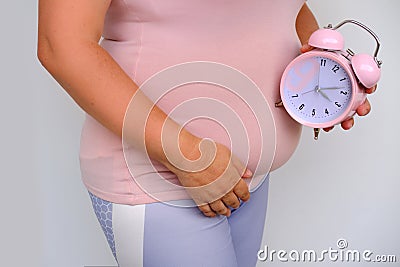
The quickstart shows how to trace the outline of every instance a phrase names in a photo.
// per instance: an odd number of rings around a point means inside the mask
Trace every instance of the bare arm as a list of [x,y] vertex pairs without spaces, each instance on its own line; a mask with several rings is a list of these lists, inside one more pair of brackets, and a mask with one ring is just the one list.
[[296,21],[296,30],[299,38],[302,45],[306,44],[310,36],[315,30],[319,29],[319,27],[316,19],[311,11],[307,5],[308,4],[304,4],[298,14]]
[[[138,87],[105,50],[98,45],[103,27],[104,17],[111,0],[91,0],[87,1],[75,0],[61,1],[39,0],[39,21],[38,54],[39,59],[43,65],[61,85],[80,107],[106,127],[119,136],[122,134],[122,127],[125,111],[131,98]],[[145,138],[153,142],[146,142],[147,148],[151,157],[163,162],[167,161],[161,150],[160,135],[162,124],[166,119],[166,115],[159,109],[155,107],[152,112]],[[188,145],[183,147],[192,147]]]
[[237,183],[233,190],[221,196],[221,200],[202,206],[201,210],[208,216],[212,216],[216,213],[230,215],[227,205],[236,207],[239,203],[238,199],[247,200],[249,196],[248,188],[241,178],[244,170],[236,167],[229,167],[230,150],[218,144],[215,159],[209,167],[201,172],[189,173],[170,164],[163,150],[161,132],[165,121],[168,125],[168,129],[175,132],[171,136],[179,136],[180,147],[183,154],[193,160],[200,156],[198,148],[200,139],[184,130],[179,133],[180,127],[146,97],[139,91],[138,87],[105,50],[98,43],[103,29],[104,17],[112,0],[39,0],[39,15],[38,58],[43,65],[75,101],[79,106],[103,125],[119,136],[121,136],[125,112],[132,97],[136,92],[141,96],[138,107],[138,114],[151,110],[145,125],[137,126],[137,131],[130,131],[133,142],[140,142],[144,140],[134,140],[143,137],[139,134],[145,129],[145,143],[148,155],[163,164],[177,175],[182,184],[189,187],[199,187],[210,183],[219,177],[225,168],[235,169],[236,177],[232,177]]

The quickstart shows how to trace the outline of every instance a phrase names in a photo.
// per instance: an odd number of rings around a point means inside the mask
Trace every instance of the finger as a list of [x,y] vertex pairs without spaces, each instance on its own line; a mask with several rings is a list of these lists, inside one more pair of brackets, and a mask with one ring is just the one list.
[[330,126],[332,127],[323,128],[324,131],[327,132],[331,131],[334,127],[335,126]]
[[203,214],[208,217],[215,217],[216,215],[216,214],[211,208],[208,204],[204,205],[198,207]]
[[209,204],[211,208],[215,213],[229,217],[231,213],[230,209],[226,207],[226,206],[220,199]]
[[236,156],[232,155],[231,162],[233,165],[237,170],[243,179],[244,178],[251,178],[253,174],[248,168],[246,168],[242,162]]
[[368,114],[371,110],[371,106],[369,101],[367,100],[369,99],[366,99],[363,104],[362,104],[358,107],[356,111],[359,116],[364,116]]
[[251,178],[253,174],[250,170],[246,168],[246,169],[243,175],[242,174],[242,178]]
[[348,130],[352,128],[354,125],[354,118],[349,118],[351,119],[346,120],[341,123],[341,125],[344,130]]
[[233,190],[237,197],[243,201],[248,201],[250,198],[250,193],[247,185],[242,178],[235,186]]
[[236,209],[240,206],[240,202],[238,198],[235,193],[231,192],[230,192],[227,194],[221,199],[226,206],[231,207],[235,209]]
[[373,86],[375,87],[365,89],[365,91],[367,94],[371,94],[375,92],[377,89],[377,85]]
[[314,49],[313,47],[308,44],[304,44],[300,49],[300,52],[303,53],[308,52]]

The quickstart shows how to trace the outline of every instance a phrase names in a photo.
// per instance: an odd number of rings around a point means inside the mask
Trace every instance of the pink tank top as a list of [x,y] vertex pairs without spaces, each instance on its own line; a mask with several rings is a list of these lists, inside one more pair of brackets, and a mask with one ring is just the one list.
[[[204,61],[217,62],[233,67],[248,76],[260,89],[265,98],[269,103],[275,123],[276,133],[276,147],[272,167],[272,171],[285,163],[293,153],[298,143],[302,128],[290,118],[282,108],[274,108],[274,104],[279,98],[279,81],[284,68],[298,53],[300,45],[295,30],[295,18],[305,0],[251,0],[247,1],[175,0],[113,0],[107,14],[101,44],[120,65],[129,76],[139,85],[159,71],[177,64],[194,61]],[[83,182],[89,191],[99,197],[112,202],[132,205],[158,201],[145,193],[136,183],[127,167],[123,153],[121,139],[88,115],[84,123],[81,141],[80,162]],[[184,87],[165,96],[157,105],[167,113],[184,101],[197,96],[205,96],[223,100],[235,105],[235,99],[226,99],[213,85],[197,85],[189,89]],[[199,136],[212,138],[217,141],[226,144],[226,137],[218,125],[204,121],[187,125],[189,130]],[[164,199],[175,200],[188,198],[183,189],[159,192]],[[177,178],[161,166],[157,166],[157,171],[164,172],[163,176],[172,181]],[[255,168],[255,163],[251,154],[248,164],[249,169]]]

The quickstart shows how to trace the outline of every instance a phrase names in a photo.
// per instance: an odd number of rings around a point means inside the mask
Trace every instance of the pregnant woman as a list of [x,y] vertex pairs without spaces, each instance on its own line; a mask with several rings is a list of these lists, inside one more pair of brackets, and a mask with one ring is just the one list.
[[[82,133],[80,158],[83,184],[87,187],[95,211],[116,260],[121,267],[138,266],[255,266],[264,228],[268,194],[269,171],[278,168],[289,159],[297,145],[301,129],[283,109],[267,108],[264,116],[272,118],[261,138],[256,136],[260,131],[251,112],[256,108],[244,100],[252,96],[235,94],[225,88],[209,83],[194,83],[181,86],[169,91],[156,102],[150,95],[156,87],[147,92],[140,87],[158,73],[169,68],[190,62],[213,62],[227,70],[234,70],[250,80],[259,90],[266,106],[272,106],[279,98],[279,80],[284,68],[298,53],[300,45],[306,43],[309,35],[319,27],[304,0],[214,0],[39,0],[39,23],[38,56],[42,64],[87,114]],[[174,111],[189,100],[200,99],[212,99],[234,108],[241,121],[245,122],[249,151],[247,159],[230,148],[230,134],[225,129],[232,129],[231,125],[223,125],[204,117],[185,122],[183,114],[173,117]],[[170,184],[186,186],[171,187],[149,183],[155,177],[162,177]],[[189,110],[210,111],[213,101],[194,106]],[[365,102],[358,110],[360,116],[369,112],[369,103]],[[342,123],[344,129],[350,129],[354,123],[352,119]],[[211,72],[229,80],[225,73]],[[271,161],[260,162],[261,154]],[[250,186],[250,179],[260,177]],[[303,46],[303,52],[311,48]]]

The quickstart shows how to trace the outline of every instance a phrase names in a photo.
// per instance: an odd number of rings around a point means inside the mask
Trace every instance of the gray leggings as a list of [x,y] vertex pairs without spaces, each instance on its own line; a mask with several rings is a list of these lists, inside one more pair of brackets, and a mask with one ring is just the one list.
[[231,217],[219,216],[212,218],[205,217],[196,207],[179,207],[161,203],[155,203],[131,206],[112,203],[101,199],[90,193],[94,210],[107,239],[113,254],[120,267],[134,267],[138,266],[155,267],[183,267],[187,266],[196,267],[246,267],[255,266],[257,261],[257,253],[261,246],[267,205],[269,177],[267,177],[257,189],[251,193],[251,199],[232,212]]

